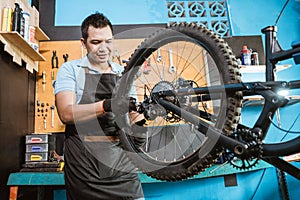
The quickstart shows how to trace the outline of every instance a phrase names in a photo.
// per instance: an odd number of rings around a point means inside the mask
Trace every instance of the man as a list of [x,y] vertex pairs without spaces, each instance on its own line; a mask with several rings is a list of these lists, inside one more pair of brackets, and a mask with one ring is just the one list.
[[70,61],[63,64],[58,71],[56,81],[54,84],[57,110],[60,118],[66,125],[65,136],[66,136],[64,157],[65,159],[65,179],[67,195],[68,199],[77,199],[81,200],[85,199],[143,199],[143,193],[140,181],[133,165],[124,152],[119,146],[117,131],[111,107],[115,106],[120,114],[128,113],[128,108],[121,100],[117,101],[112,98],[112,94],[118,78],[123,71],[123,67],[110,62],[110,56],[113,49],[113,30],[111,22],[102,13],[96,13],[89,16],[82,22],[81,29],[82,35],[81,42],[87,51],[87,55],[81,59]]

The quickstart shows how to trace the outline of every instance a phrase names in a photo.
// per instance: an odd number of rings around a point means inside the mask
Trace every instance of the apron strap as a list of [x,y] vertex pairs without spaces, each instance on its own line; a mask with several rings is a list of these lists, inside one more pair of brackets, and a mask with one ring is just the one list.
[[119,137],[117,136],[85,136],[84,139],[85,142],[119,142]]

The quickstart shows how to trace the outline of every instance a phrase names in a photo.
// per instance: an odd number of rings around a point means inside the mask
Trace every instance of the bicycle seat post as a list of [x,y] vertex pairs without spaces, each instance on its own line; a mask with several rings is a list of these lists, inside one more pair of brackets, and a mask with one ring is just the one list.
[[273,53],[276,52],[280,51],[282,50],[277,40],[276,34],[277,30],[277,27],[275,26],[269,26],[267,27],[266,27],[261,30],[264,35],[265,33],[265,51],[266,57],[265,55],[266,71],[265,75],[266,77],[266,81],[274,81],[275,77],[274,75],[275,65],[278,62],[273,60]]

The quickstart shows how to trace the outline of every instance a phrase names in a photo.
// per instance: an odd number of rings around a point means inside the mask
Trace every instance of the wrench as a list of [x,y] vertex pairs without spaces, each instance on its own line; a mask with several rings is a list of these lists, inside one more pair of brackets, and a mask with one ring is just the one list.
[[48,129],[47,128],[47,121],[45,116],[43,120],[44,130]]
[[151,70],[151,62],[150,64],[151,61],[149,57],[146,61],[145,59],[143,73],[145,74],[149,74],[149,73]]
[[176,72],[176,68],[173,64],[172,50],[173,49],[169,48],[169,55],[170,63],[169,70],[168,70],[170,74],[171,72],[171,74],[175,72]]
[[157,62],[161,62],[162,61],[162,57],[160,48],[158,48],[157,51]]
[[64,63],[65,62],[67,62],[69,57],[70,56],[66,53],[67,54],[63,54]]
[[42,89],[44,93],[46,89],[46,71],[43,71],[42,74]]

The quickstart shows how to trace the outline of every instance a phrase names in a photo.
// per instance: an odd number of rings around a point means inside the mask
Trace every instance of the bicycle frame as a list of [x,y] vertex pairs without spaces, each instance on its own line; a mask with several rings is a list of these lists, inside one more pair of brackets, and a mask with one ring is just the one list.
[[[174,92],[178,95],[202,95],[200,99],[210,99],[212,94],[217,96],[220,92],[225,90],[226,93],[242,91],[244,96],[259,95],[263,96],[265,102],[262,110],[255,124],[251,129],[259,133],[260,137],[264,139],[268,131],[272,121],[268,119],[273,117],[278,108],[286,105],[288,101],[285,97],[281,96],[276,93],[279,89],[295,89],[300,88],[300,80],[285,82],[287,81],[275,81],[274,74],[277,62],[291,58],[295,54],[300,52],[300,47],[298,47],[286,50],[282,50],[276,37],[277,28],[274,26],[269,26],[261,30],[265,35],[266,70],[265,74],[266,80],[265,82],[244,82],[237,84],[230,84],[219,86],[204,87],[184,89],[178,89],[174,91],[162,91],[156,96],[166,96],[174,94]],[[196,116],[167,101],[160,98],[158,101],[162,106],[191,123],[197,125],[199,130],[203,133],[207,133],[209,131],[212,137],[218,137],[218,144],[219,144],[233,152],[237,155],[249,154],[251,150],[249,149],[247,145],[237,140],[222,134],[221,131],[211,126],[207,123],[201,120]],[[297,137],[286,142],[282,142],[274,144],[262,144],[262,150],[261,159],[290,174],[300,180],[300,170],[291,164],[278,157],[289,155],[300,152],[300,136]],[[241,123],[239,126],[244,127]]]

